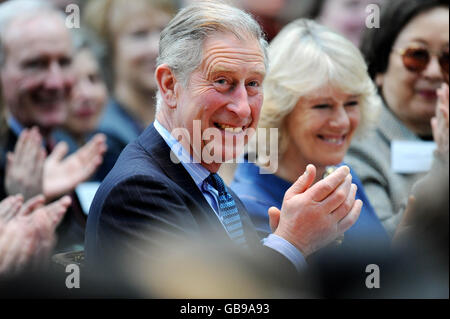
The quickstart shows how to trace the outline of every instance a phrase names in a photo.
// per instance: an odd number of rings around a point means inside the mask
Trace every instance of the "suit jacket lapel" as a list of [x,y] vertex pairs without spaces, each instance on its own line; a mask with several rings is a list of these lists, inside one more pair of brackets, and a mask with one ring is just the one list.
[[[197,217],[201,217],[201,223],[206,223],[205,229],[211,229],[216,232],[223,232],[226,237],[227,235],[215,213],[197,186],[192,178],[181,163],[175,164],[170,157],[170,148],[152,124],[144,132],[138,139],[138,143],[143,147],[148,154],[160,167],[163,171],[170,179],[184,190],[191,196],[193,200],[200,208],[204,213],[197,216]],[[190,207],[194,210],[199,208],[197,207]]]

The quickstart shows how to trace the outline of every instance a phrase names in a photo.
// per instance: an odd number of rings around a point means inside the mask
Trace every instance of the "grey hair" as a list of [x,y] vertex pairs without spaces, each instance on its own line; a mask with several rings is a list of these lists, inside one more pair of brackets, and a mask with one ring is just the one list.
[[[197,1],[183,9],[176,15],[161,33],[159,45],[159,55],[157,59],[157,66],[164,64],[168,65],[182,85],[187,87],[191,73],[199,67],[202,61],[203,50],[203,46],[206,39],[216,33],[230,33],[234,35],[239,39],[250,37],[258,40],[264,55],[265,64],[267,70],[268,66],[267,50],[268,44],[261,28],[252,16],[242,10],[220,1]],[[162,99],[158,89],[157,96],[157,103],[156,108],[158,112],[162,103]]]
[[63,20],[65,16],[48,2],[41,0],[10,0],[0,4],[0,66],[3,66],[6,57],[5,54],[5,50],[3,42],[4,33],[10,23],[16,18],[28,15],[32,16],[39,12],[39,13],[46,12],[54,13],[60,16]]

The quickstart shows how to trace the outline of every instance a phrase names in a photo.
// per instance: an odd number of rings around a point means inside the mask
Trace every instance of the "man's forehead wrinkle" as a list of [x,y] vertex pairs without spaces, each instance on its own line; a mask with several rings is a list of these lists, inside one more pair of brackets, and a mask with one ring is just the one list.
[[251,50],[242,51],[238,51],[230,52],[230,49],[224,48],[219,49],[211,50],[204,60],[203,64],[203,68],[209,76],[212,72],[231,71],[226,65],[230,65],[234,64],[239,65],[239,63],[245,62],[247,64],[261,64],[261,68],[259,66],[255,72],[260,73],[265,73],[264,58],[261,53],[255,54],[253,50],[249,52]]
[[[223,61],[216,61],[218,62],[209,64],[207,70],[206,68],[206,73],[207,77],[210,77],[216,74],[221,73],[233,72],[238,69],[236,69],[230,68],[231,64],[235,64],[237,68],[241,67],[238,63],[228,62],[224,65]],[[250,74],[256,74],[264,77],[266,72],[265,71],[264,66],[261,62],[261,67],[257,67],[253,68],[246,73]]]

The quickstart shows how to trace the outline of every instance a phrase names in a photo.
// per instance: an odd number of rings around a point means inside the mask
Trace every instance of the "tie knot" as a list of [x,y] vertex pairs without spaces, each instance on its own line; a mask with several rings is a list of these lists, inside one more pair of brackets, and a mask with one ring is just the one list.
[[221,194],[225,193],[226,191],[225,185],[222,179],[219,175],[215,173],[211,173],[206,179],[208,183],[212,186]]

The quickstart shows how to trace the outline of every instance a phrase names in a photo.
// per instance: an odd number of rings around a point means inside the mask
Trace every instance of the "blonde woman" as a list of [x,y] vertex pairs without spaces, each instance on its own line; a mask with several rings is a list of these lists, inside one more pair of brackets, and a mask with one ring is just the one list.
[[85,8],[85,22],[103,41],[108,53],[105,59],[106,80],[112,96],[100,121],[99,129],[109,137],[121,143],[123,147],[138,137],[147,126],[153,122],[155,113],[155,96],[157,87],[154,77],[160,32],[176,13],[176,5],[174,0],[93,0],[88,2]]
[[[271,231],[267,211],[271,207],[281,208],[284,193],[306,170],[307,164],[315,164],[317,171],[315,183],[334,167],[340,166],[353,138],[361,135],[374,124],[381,103],[376,93],[375,87],[368,74],[366,65],[359,51],[349,40],[310,20],[301,19],[288,24],[271,43],[269,50],[270,69],[264,83],[264,101],[258,128],[278,128],[278,148],[279,162],[276,174],[261,174],[260,170],[266,163],[243,163],[238,166],[234,180],[231,186],[244,203],[261,237],[265,237]],[[352,190],[364,203],[359,219],[345,234],[344,243],[376,238],[387,242],[387,236],[364,192],[356,173],[352,170],[353,182],[356,186]]]

